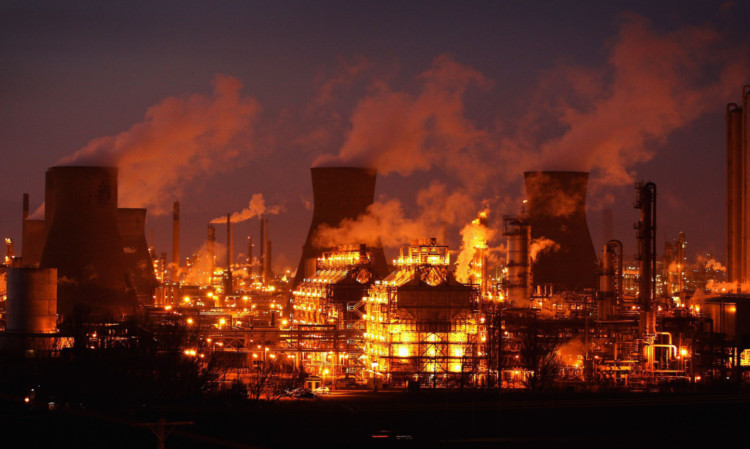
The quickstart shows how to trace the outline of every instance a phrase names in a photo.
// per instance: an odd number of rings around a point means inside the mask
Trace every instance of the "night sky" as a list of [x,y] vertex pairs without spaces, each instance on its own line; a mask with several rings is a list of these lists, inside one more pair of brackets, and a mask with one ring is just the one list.
[[[523,170],[591,170],[588,221],[596,248],[602,247],[602,208],[613,209],[615,237],[625,242],[628,257],[634,253],[634,181],[654,181],[658,188],[658,247],[661,255],[664,235],[673,240],[681,230],[687,234],[689,260],[706,250],[725,260],[725,105],[740,101],[743,84],[750,84],[750,2],[697,1],[595,1],[568,2],[492,1],[415,2],[285,1],[76,2],[3,1],[0,13],[0,234],[14,238],[20,253],[22,193],[30,193],[32,210],[43,202],[44,170],[58,163],[121,165],[120,206],[147,206],[157,251],[171,251],[171,202],[182,201],[182,256],[201,247],[209,220],[245,208],[256,193],[275,214],[269,216],[276,269],[295,268],[310,220],[312,196],[309,168],[313,165],[367,165],[379,168],[377,213],[392,246],[407,242],[404,229],[439,235],[444,227],[451,247],[457,249],[461,230],[481,209],[490,209],[490,226],[498,230],[490,245],[501,245],[502,215],[519,212]],[[237,224],[237,252],[245,253],[244,238],[259,227],[257,218]],[[216,235],[224,242],[223,227]]]

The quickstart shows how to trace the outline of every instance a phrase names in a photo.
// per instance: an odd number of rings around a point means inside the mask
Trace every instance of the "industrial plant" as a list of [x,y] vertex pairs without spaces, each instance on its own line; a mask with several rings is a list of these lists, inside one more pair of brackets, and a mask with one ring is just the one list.
[[[475,242],[475,248],[452,248],[435,236],[416,235],[389,262],[378,235],[369,242],[341,241],[322,247],[316,236],[321,227],[334,228],[367,212],[374,199],[377,171],[362,167],[316,167],[311,169],[314,208],[296,273],[273,273],[271,226],[268,216],[258,216],[259,233],[249,236],[246,262],[236,263],[234,225],[231,218],[208,223],[205,247],[189,257],[180,257],[180,202],[173,203],[172,254],[156,251],[146,234],[146,209],[118,208],[118,169],[114,167],[53,166],[45,172],[44,219],[30,219],[28,194],[23,196],[21,255],[8,238],[2,271],[7,289],[0,306],[0,351],[8,357],[60,358],[83,342],[92,351],[124,345],[135,337],[121,324],[134,319],[155,335],[163,328],[177,326],[191,335],[180,342],[180,356],[206,366],[219,361],[220,383],[254,385],[256,398],[274,398],[295,387],[323,390],[444,389],[478,388],[499,390],[636,391],[731,383],[739,385],[750,382],[750,321],[748,219],[747,141],[750,88],[745,86],[742,103],[727,106],[727,271],[686,263],[686,236],[681,233],[658,248],[658,182],[637,183],[634,193],[634,232],[595,246],[587,223],[587,172],[537,171],[525,172],[525,201],[520,209],[495,216],[482,211],[473,225],[500,231],[505,249],[502,259],[491,258],[486,241]],[[473,254],[467,273],[456,273],[454,257],[460,249]],[[629,261],[622,252],[625,238],[637,244],[637,259]],[[227,248],[224,261],[216,248],[223,239]]]

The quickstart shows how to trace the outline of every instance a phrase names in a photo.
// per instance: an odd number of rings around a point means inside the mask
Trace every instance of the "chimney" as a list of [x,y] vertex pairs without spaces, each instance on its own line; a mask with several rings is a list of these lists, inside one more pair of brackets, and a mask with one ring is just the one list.
[[38,267],[44,246],[46,237],[46,229],[45,220],[33,220],[28,218],[29,214],[29,194],[24,192],[23,197],[22,222],[22,241],[21,245],[22,265],[28,267]]
[[260,230],[259,245],[260,243],[259,252],[259,257],[258,274],[262,282],[264,281],[265,253],[265,221],[262,215],[259,217],[260,225]]
[[227,214],[226,222],[227,228],[227,244],[226,265],[224,281],[224,291],[225,295],[229,295],[233,293],[233,284],[231,264],[232,260],[232,253],[231,249],[232,237],[231,215]]
[[[371,168],[353,167],[315,167],[311,169],[314,203],[314,207],[312,219],[294,281],[293,288],[297,287],[305,278],[310,277],[315,273],[316,261],[327,248],[318,247],[314,243],[315,234],[319,226],[326,225],[333,227],[337,227],[343,219],[355,219],[360,215],[365,213],[374,200],[377,170]],[[387,265],[382,246],[373,249],[374,255],[376,276],[381,276],[387,274]],[[342,242],[339,244],[354,244],[360,242]]]
[[273,278],[272,263],[272,243],[269,239],[267,242],[266,249],[267,254],[266,258],[266,262],[265,277],[266,282],[270,282]]
[[172,257],[173,271],[172,282],[179,282],[180,262],[180,205],[179,201],[174,201],[173,206],[173,224]]
[[111,167],[55,166],[46,171],[46,192],[48,199],[44,214],[52,220],[47,223],[48,233],[40,264],[40,268],[57,268],[58,279],[58,311],[69,317],[76,308],[88,311],[91,319],[110,319],[134,312],[137,305],[135,293],[128,279],[122,240],[118,228],[117,191],[117,168]]
[[587,223],[585,206],[587,189],[588,172],[539,171],[525,173],[525,183],[527,199],[528,221],[531,228],[531,239],[547,238],[559,245],[559,249],[540,252],[532,266],[533,283],[537,286],[551,285],[556,290],[562,289],[569,291],[588,288],[594,288],[597,284],[597,267],[598,261]]
[[210,224],[208,225],[207,249],[209,261],[209,283],[212,284],[213,278],[213,274],[215,267],[215,228]]
[[729,282],[740,284],[750,281],[750,266],[747,261],[750,254],[750,224],[747,217],[750,212],[750,196],[748,190],[748,164],[746,156],[750,150],[748,143],[748,135],[750,131],[750,85],[745,85],[743,89],[743,106],[734,103],[728,104],[726,110],[727,182],[727,217],[726,221],[727,249],[727,274]]

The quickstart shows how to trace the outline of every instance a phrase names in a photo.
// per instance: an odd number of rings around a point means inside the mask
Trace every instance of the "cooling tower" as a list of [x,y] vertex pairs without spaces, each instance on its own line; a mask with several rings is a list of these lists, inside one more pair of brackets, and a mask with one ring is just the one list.
[[[315,233],[319,226],[326,225],[336,228],[344,219],[354,219],[365,212],[374,200],[377,170],[371,168],[349,167],[316,167],[311,169],[314,201],[314,207],[312,220],[302,252],[293,286],[294,288],[301,283],[303,279],[311,277],[315,272],[317,258],[321,256],[324,250],[330,249],[316,246],[314,242]],[[385,275],[387,271],[387,265],[382,246],[374,247],[375,271],[377,275]],[[336,242],[336,245],[354,244],[363,242]]]
[[40,268],[58,268],[58,310],[62,315],[71,316],[76,308],[93,320],[118,318],[127,313],[133,313],[137,304],[135,293],[129,280],[122,241],[118,228],[117,189],[117,167],[89,167],[60,166],[47,169],[46,212],[48,233],[40,264]]
[[153,295],[157,282],[145,235],[146,209],[138,208],[118,208],[118,228],[122,241],[127,271],[134,285],[140,304],[153,304]]
[[24,219],[22,226],[22,265],[29,267],[37,267],[40,261],[45,241],[45,220],[40,220]]
[[543,172],[525,172],[528,217],[532,239],[546,238],[555,242],[554,246],[538,253],[532,267],[533,285],[552,285],[555,289],[574,290],[586,288],[594,288],[597,284],[597,257],[588,228],[585,207],[588,177],[587,172]]

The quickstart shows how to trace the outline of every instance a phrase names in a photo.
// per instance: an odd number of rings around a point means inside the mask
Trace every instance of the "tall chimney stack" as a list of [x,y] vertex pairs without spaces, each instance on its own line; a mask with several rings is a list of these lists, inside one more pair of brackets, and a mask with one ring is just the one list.
[[260,243],[259,252],[259,259],[258,274],[261,280],[264,281],[265,257],[265,221],[262,215],[259,217],[260,225],[260,232],[259,245]]
[[22,222],[22,227],[21,260],[23,265],[29,267],[37,267],[40,261],[46,238],[46,227],[45,220],[35,220],[29,219],[29,194],[24,192],[23,197]]
[[180,205],[179,201],[174,201],[173,206],[173,230],[172,253],[173,275],[172,282],[179,282],[180,260]]
[[208,225],[207,249],[209,261],[209,283],[212,283],[213,278],[213,274],[215,267],[215,228],[210,224]]
[[727,217],[726,221],[727,249],[727,274],[729,282],[740,284],[750,281],[750,221],[747,217],[750,213],[750,192],[748,188],[748,174],[750,167],[747,154],[750,149],[748,142],[750,131],[750,85],[745,85],[743,89],[743,97],[742,106],[735,103],[728,104],[726,108],[727,181]]

